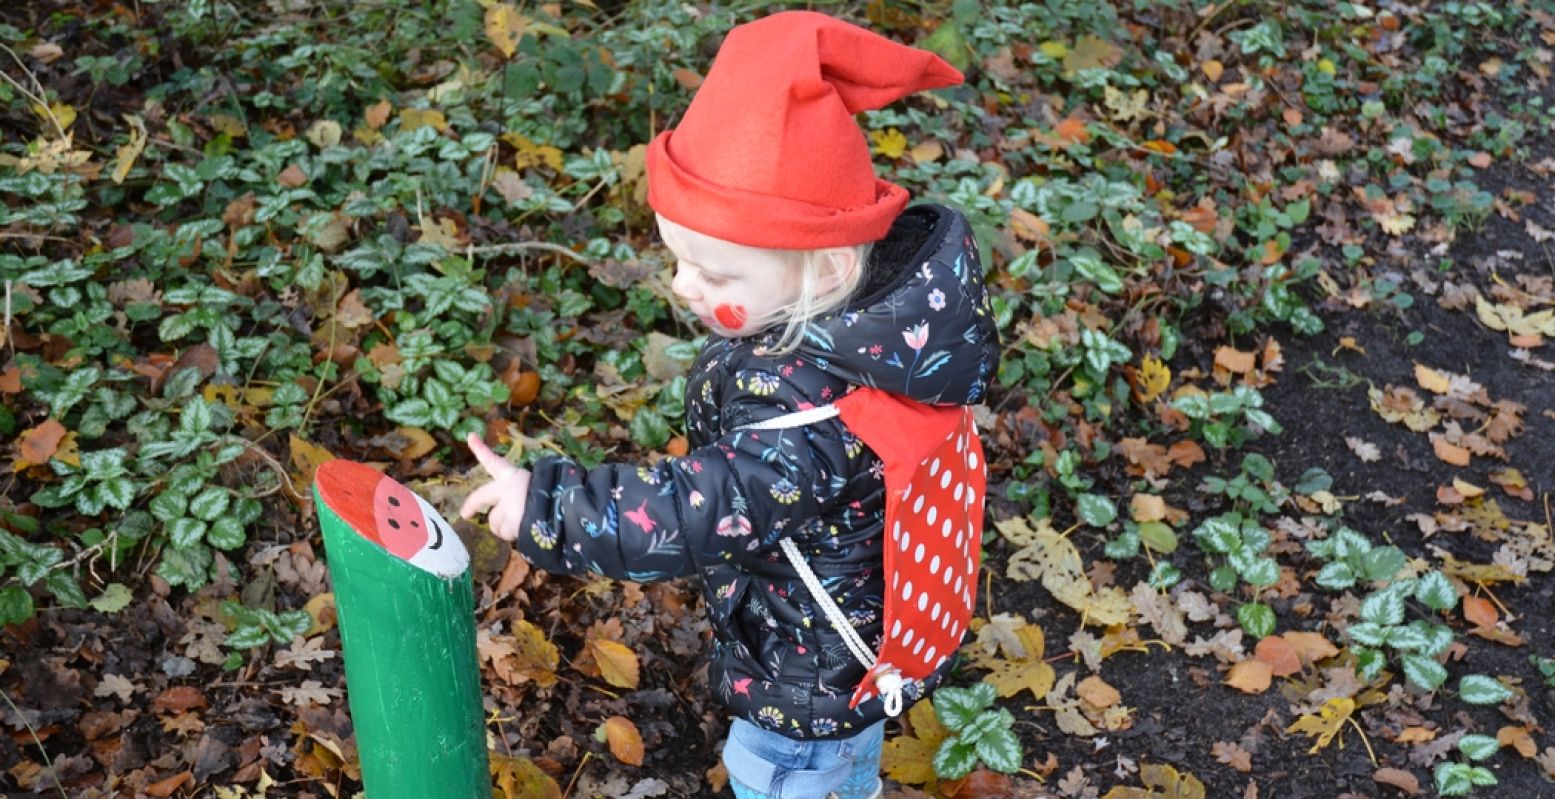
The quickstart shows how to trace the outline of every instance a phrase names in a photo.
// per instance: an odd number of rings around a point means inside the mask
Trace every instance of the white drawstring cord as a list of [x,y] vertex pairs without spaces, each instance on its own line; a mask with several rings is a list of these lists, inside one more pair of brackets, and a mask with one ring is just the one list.
[[[796,571],[827,619],[842,637],[846,646],[858,661],[871,671],[878,665],[873,654],[824,588],[799,551],[792,539],[785,538],[779,542],[784,554]],[[899,673],[893,669],[876,676],[875,683],[888,716],[895,717],[900,714],[903,704],[902,686],[903,682]]]

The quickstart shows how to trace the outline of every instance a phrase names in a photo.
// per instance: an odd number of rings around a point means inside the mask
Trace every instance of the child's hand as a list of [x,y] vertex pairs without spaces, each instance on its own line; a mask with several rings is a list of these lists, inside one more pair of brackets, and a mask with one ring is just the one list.
[[531,471],[514,466],[489,448],[478,436],[472,433],[465,439],[469,448],[492,479],[469,494],[460,509],[461,518],[472,519],[476,514],[490,509],[488,523],[490,529],[499,538],[511,542],[517,537],[527,501],[527,492],[531,478]]

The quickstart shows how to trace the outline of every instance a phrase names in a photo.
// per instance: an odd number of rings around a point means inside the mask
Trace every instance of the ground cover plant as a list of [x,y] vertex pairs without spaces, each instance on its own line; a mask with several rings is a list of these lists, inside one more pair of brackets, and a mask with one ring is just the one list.
[[[887,733],[888,796],[1542,796],[1555,772],[1555,654],[1550,497],[1555,471],[1555,283],[1551,63],[1555,58],[1555,11],[1532,0],[1505,2],[874,2],[813,4],[942,55],[967,73],[968,84],[862,117],[880,168],[917,195],[967,212],[983,246],[1005,351],[996,391],[978,411],[991,471],[983,608],[951,686]],[[784,4],[259,1],[38,3],[0,9],[0,457],[7,463],[0,500],[0,787],[12,796],[350,796],[361,790],[328,584],[308,489],[316,465],[336,455],[376,463],[448,511],[469,487],[466,431],[532,454],[563,451],[586,462],[683,454],[681,395],[700,332],[668,302],[668,262],[644,200],[644,144],[683,110],[724,30]],[[725,787],[716,752],[726,728],[695,662],[708,634],[690,585],[583,581],[532,573],[476,526],[460,525],[477,563],[477,616],[496,796],[711,796]]]

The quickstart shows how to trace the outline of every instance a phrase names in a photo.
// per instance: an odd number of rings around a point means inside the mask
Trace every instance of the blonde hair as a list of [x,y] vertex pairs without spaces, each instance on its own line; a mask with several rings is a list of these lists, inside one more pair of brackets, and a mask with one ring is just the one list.
[[779,308],[772,316],[770,323],[784,325],[776,343],[767,348],[767,352],[774,355],[786,355],[793,352],[802,341],[811,321],[843,308],[864,280],[868,260],[872,245],[867,243],[853,246],[857,266],[850,273],[842,274],[842,280],[832,289],[823,293],[819,289],[820,280],[829,272],[838,268],[832,263],[833,255],[826,250],[793,251],[800,282],[799,293],[793,301]]

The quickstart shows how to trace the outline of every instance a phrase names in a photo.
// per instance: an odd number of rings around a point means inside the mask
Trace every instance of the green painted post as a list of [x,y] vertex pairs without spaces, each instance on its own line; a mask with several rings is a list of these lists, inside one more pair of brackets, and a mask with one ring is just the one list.
[[347,697],[356,735],[367,799],[488,799],[492,796],[476,653],[470,560],[462,542],[435,509],[403,485],[363,464],[337,459],[319,467],[313,488],[335,595],[345,660]]

